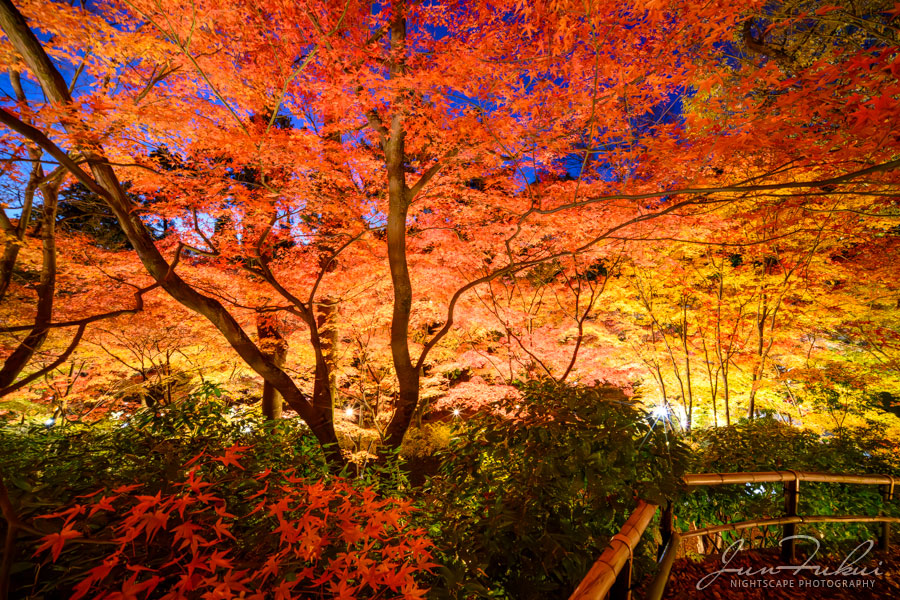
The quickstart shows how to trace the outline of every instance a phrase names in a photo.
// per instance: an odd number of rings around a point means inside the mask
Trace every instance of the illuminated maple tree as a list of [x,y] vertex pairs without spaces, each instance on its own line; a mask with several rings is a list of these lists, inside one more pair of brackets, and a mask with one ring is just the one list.
[[[653,273],[684,265],[665,244],[747,246],[763,258],[778,255],[780,273],[762,273],[736,302],[711,288],[715,319],[697,314],[682,292],[681,334],[667,332],[645,297],[643,311],[657,320],[658,341],[679,342],[666,359],[691,406],[693,376],[706,370],[711,390],[721,381],[728,399],[728,369],[752,368],[750,413],[762,379],[770,377],[781,319],[803,264],[834,251],[844,216],[867,217],[870,238],[895,214],[897,133],[888,125],[898,119],[895,12],[893,5],[738,2],[470,2],[374,4],[361,2],[257,3],[109,1],[87,9],[54,2],[3,0],[0,10],[5,66],[27,78],[26,100],[7,101],[0,114],[13,159],[41,154],[102,200],[120,227],[143,274],[128,283],[140,290],[157,286],[211,323],[238,356],[301,416],[339,464],[334,426],[342,341],[366,321],[390,355],[392,414],[382,433],[387,446],[398,446],[420,406],[424,371],[466,349],[465,337],[504,337],[508,362],[562,379],[609,376],[608,360],[627,322],[610,302],[628,302],[622,290],[602,289],[591,269],[632,256]],[[278,333],[250,336],[260,314],[292,315],[308,334],[312,391],[304,391],[269,346]],[[525,288],[560,294],[554,307],[523,304]],[[617,321],[585,344],[585,331],[600,312]],[[746,319],[756,319],[757,352],[747,352]],[[6,218],[10,255],[23,227]],[[521,295],[498,303],[503,286]],[[664,382],[658,355],[647,364]],[[574,324],[573,335],[559,331],[561,320]],[[706,342],[703,363],[688,368]],[[542,322],[523,336],[521,324]]]

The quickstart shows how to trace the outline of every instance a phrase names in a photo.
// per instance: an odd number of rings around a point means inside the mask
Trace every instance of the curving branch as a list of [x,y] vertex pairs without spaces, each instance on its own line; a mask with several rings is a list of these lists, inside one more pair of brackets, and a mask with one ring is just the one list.
[[[117,310],[67,322],[43,324],[44,337],[50,328],[77,326],[78,329],[64,352],[51,363],[26,377],[13,383],[14,378],[19,375],[27,363],[20,364],[14,373],[10,365],[11,356],[5,363],[1,373],[8,371],[0,382],[0,398],[18,390],[54,370],[64,363],[72,354],[80,342],[89,324],[102,320],[113,318],[127,314],[134,314],[144,309],[143,294],[159,286],[158,282],[151,285],[137,290],[134,295],[136,304],[134,308]],[[28,326],[1,329],[2,332],[19,331],[32,328]]]
[[0,398],[16,391],[38,379],[52,372],[64,363],[72,354],[80,342],[86,329],[86,324],[78,326],[76,333],[73,337],[65,351],[50,364],[18,381],[0,389]]
[[[98,321],[117,317],[128,314],[134,314],[143,310],[143,302],[142,295],[160,286],[159,282],[139,289],[135,293],[137,304],[135,308],[125,309],[120,309],[83,318],[68,321],[47,323],[44,327],[51,328],[61,328],[85,325],[85,326]],[[21,326],[16,326],[0,328],[0,333],[6,333],[30,330],[32,326],[26,325]]]
[[[6,110],[0,110],[0,122],[46,150],[87,187],[105,200],[147,271],[175,300],[208,319],[249,366],[278,390],[289,404],[309,426],[322,446],[331,465],[338,471],[344,463],[330,411],[314,405],[286,372],[268,360],[231,313],[218,301],[202,294],[174,273],[156,245],[126,194],[115,172],[107,163],[101,146],[96,145],[79,149],[89,165],[94,178],[88,176],[75,162],[42,132],[26,124]],[[49,101],[65,107],[73,103],[64,80],[21,14],[11,0],[0,0],[0,27],[40,84]],[[65,126],[79,125],[76,121]]]

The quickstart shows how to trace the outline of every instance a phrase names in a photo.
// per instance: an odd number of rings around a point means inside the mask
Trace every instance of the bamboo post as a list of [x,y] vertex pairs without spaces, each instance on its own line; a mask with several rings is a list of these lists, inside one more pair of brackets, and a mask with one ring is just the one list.
[[628,556],[627,561],[622,569],[618,574],[615,579],[609,593],[609,600],[631,600],[632,575],[634,563],[633,548],[631,541],[627,536],[619,533],[614,535],[611,541],[619,541],[623,543],[624,547],[628,549]]
[[[890,531],[891,525],[889,521],[883,521],[881,529],[881,534],[879,537],[879,547],[881,551],[888,551],[890,546]],[[884,515],[887,509],[887,505],[891,502],[893,498],[894,486],[893,477],[891,477],[891,483],[882,487],[883,501],[882,515]]]
[[673,532],[666,545],[663,546],[662,554],[662,558],[658,566],[657,572],[647,591],[647,600],[658,600],[662,597],[670,575],[674,560],[678,552],[681,541],[681,534],[678,532]]
[[670,499],[661,513],[660,526],[661,541],[657,553],[657,561],[662,560],[664,552],[672,537],[674,532],[674,518],[672,502]]
[[[890,523],[900,523],[900,517],[859,515],[825,515],[799,516],[800,481],[871,485],[882,485],[886,503],[893,499],[895,480],[891,475],[868,475],[838,474],[789,470],[764,472],[687,474],[682,478],[688,487],[716,485],[779,482],[783,483],[786,516],[710,526],[681,533],[674,531],[674,517],[670,503],[663,509],[660,530],[663,541],[660,554],[660,569],[666,568],[666,577],[658,576],[651,585],[654,594],[664,591],[668,572],[675,555],[677,547],[682,539],[756,527],[783,527],[784,538],[794,536],[800,523],[832,523],[837,522],[882,523],[880,541],[882,549],[889,547]],[[611,541],[572,595],[568,600],[603,600],[615,585],[627,595],[612,598],[626,598],[630,595],[623,567],[628,566],[630,571],[633,550],[656,510],[656,506],[641,501],[621,530]],[[782,541],[782,558],[788,562],[796,561],[796,540]]]
[[[800,479],[798,474],[794,473],[795,477],[792,481],[786,481],[784,485],[785,511],[785,516],[790,517],[794,517],[798,516],[798,510],[800,491]],[[797,523],[786,523],[783,527],[783,536],[781,544],[781,559],[787,563],[793,563],[796,559],[796,540],[793,536],[797,535]]]
[[637,506],[621,529],[614,537],[568,600],[603,600],[610,591],[618,576],[626,566],[630,566],[633,551],[656,511],[657,506],[640,500]]

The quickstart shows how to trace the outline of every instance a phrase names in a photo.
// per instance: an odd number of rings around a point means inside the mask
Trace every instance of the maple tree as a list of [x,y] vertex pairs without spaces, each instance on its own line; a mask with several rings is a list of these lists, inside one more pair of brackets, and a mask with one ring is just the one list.
[[[154,591],[169,599],[187,598],[206,593],[225,598],[237,593],[249,598],[294,598],[328,593],[333,598],[388,597],[409,599],[422,598],[425,591],[416,584],[415,575],[430,570],[430,542],[421,530],[410,528],[407,520],[412,510],[409,501],[378,497],[373,488],[358,489],[345,480],[312,481],[289,471],[274,474],[270,468],[249,477],[255,491],[241,499],[255,506],[246,514],[235,515],[225,498],[217,495],[226,478],[240,476],[242,452],[248,447],[232,446],[221,456],[196,455],[185,467],[184,481],[176,484],[171,492],[141,495],[140,485],[126,485],[81,496],[73,506],[39,518],[64,520],[58,531],[44,536],[35,554],[49,552],[54,563],[65,549],[86,539],[110,549],[109,555],[96,557],[96,563],[74,587],[72,599],[118,594],[124,597],[150,597]],[[111,539],[98,538],[96,529],[115,534]]]
[[[788,302],[814,259],[823,272],[840,268],[825,257],[851,251],[840,236],[893,236],[886,224],[895,214],[897,132],[885,126],[898,118],[895,9],[888,3],[802,3],[661,1],[633,5],[616,2],[415,3],[313,2],[301,5],[260,2],[251,7],[215,2],[110,1],[86,8],[53,2],[3,0],[4,65],[29,83],[0,110],[5,146],[16,160],[50,160],[58,177],[78,182],[103,202],[128,242],[121,254],[136,268],[117,285],[142,294],[157,287],[213,325],[243,362],[264,380],[267,412],[274,417],[279,395],[310,427],[337,465],[342,462],[335,426],[342,360],[354,351],[364,374],[359,405],[391,395],[393,411],[380,432],[386,446],[398,446],[422,405],[422,390],[437,364],[502,364],[502,379],[542,374],[558,379],[604,379],[628,385],[641,370],[693,408],[697,376],[706,372],[713,403],[721,388],[728,421],[734,371],[750,372],[747,412],[752,415],[763,379],[772,379],[774,353],[787,354],[801,310]],[[644,286],[641,313],[650,316],[649,337],[668,349],[610,365],[630,324],[621,316],[634,301],[607,272],[628,258],[659,281],[689,267],[685,259],[667,257],[699,243],[725,280],[727,255],[745,256],[744,280],[731,286],[685,285],[680,291],[681,327],[671,328]],[[97,314],[87,310],[64,322],[39,298],[39,317],[21,346],[33,353],[51,328],[78,320],[73,349]],[[6,265],[13,265],[29,219],[27,194],[18,223],[5,217]],[[287,340],[280,317],[302,323],[308,351]],[[880,325],[881,353],[895,341],[895,323]],[[15,381],[29,362],[10,356],[4,368]],[[303,353],[311,386],[287,367]],[[34,194],[38,167],[16,174]],[[703,315],[688,300],[697,294],[711,302]],[[44,214],[50,220],[53,192],[42,192]],[[531,302],[551,293],[555,302]],[[605,313],[608,327],[593,323]]]

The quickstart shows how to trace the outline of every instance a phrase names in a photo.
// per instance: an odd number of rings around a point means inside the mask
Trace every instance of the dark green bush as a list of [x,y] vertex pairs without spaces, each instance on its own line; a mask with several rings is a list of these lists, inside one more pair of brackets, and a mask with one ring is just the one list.
[[435,582],[435,597],[488,597],[521,599],[566,597],[572,592],[612,536],[616,533],[639,497],[657,502],[674,493],[687,461],[687,446],[661,423],[651,429],[651,421],[639,405],[616,390],[599,387],[570,387],[533,381],[521,387],[523,398],[517,408],[500,406],[467,420],[458,427],[449,449],[444,452],[442,470],[427,489],[424,516],[429,519],[430,532],[441,552],[443,580]]
[[[0,425],[0,466],[18,517],[47,533],[52,533],[52,523],[34,517],[54,512],[76,501],[76,497],[127,485],[139,484],[137,494],[173,493],[186,478],[185,464],[198,454],[222,455],[225,449],[236,444],[247,447],[240,464],[245,470],[217,481],[216,494],[224,499],[231,512],[242,515],[252,511],[249,497],[258,487],[252,477],[268,469],[276,472],[291,468],[295,477],[313,481],[330,476],[317,440],[298,419],[264,420],[257,412],[227,408],[216,388],[207,388],[183,402],[159,410],[145,409],[127,418],[112,418],[92,424],[23,425],[8,423]],[[77,552],[65,552],[56,563],[31,558],[40,537],[24,531],[19,534],[12,576],[12,597],[67,598],[72,586],[108,547],[100,545],[80,545]],[[373,486],[380,495],[394,495],[407,488],[404,475],[395,460],[369,466],[356,475],[359,486]],[[241,520],[237,546],[252,548],[268,530],[257,526],[258,516]]]
[[200,451],[215,452],[237,443],[254,447],[248,456],[252,469],[295,467],[321,473],[324,462],[315,440],[304,425],[297,420],[264,421],[258,414],[230,409],[209,390],[183,402],[158,411],[144,409],[126,418],[111,418],[92,424],[76,424],[59,422],[52,426],[7,424],[0,425],[0,456],[12,487],[27,493],[39,494],[44,501],[67,500],[79,494],[91,492],[103,486],[137,483],[164,490],[170,481],[180,476],[183,464]]

